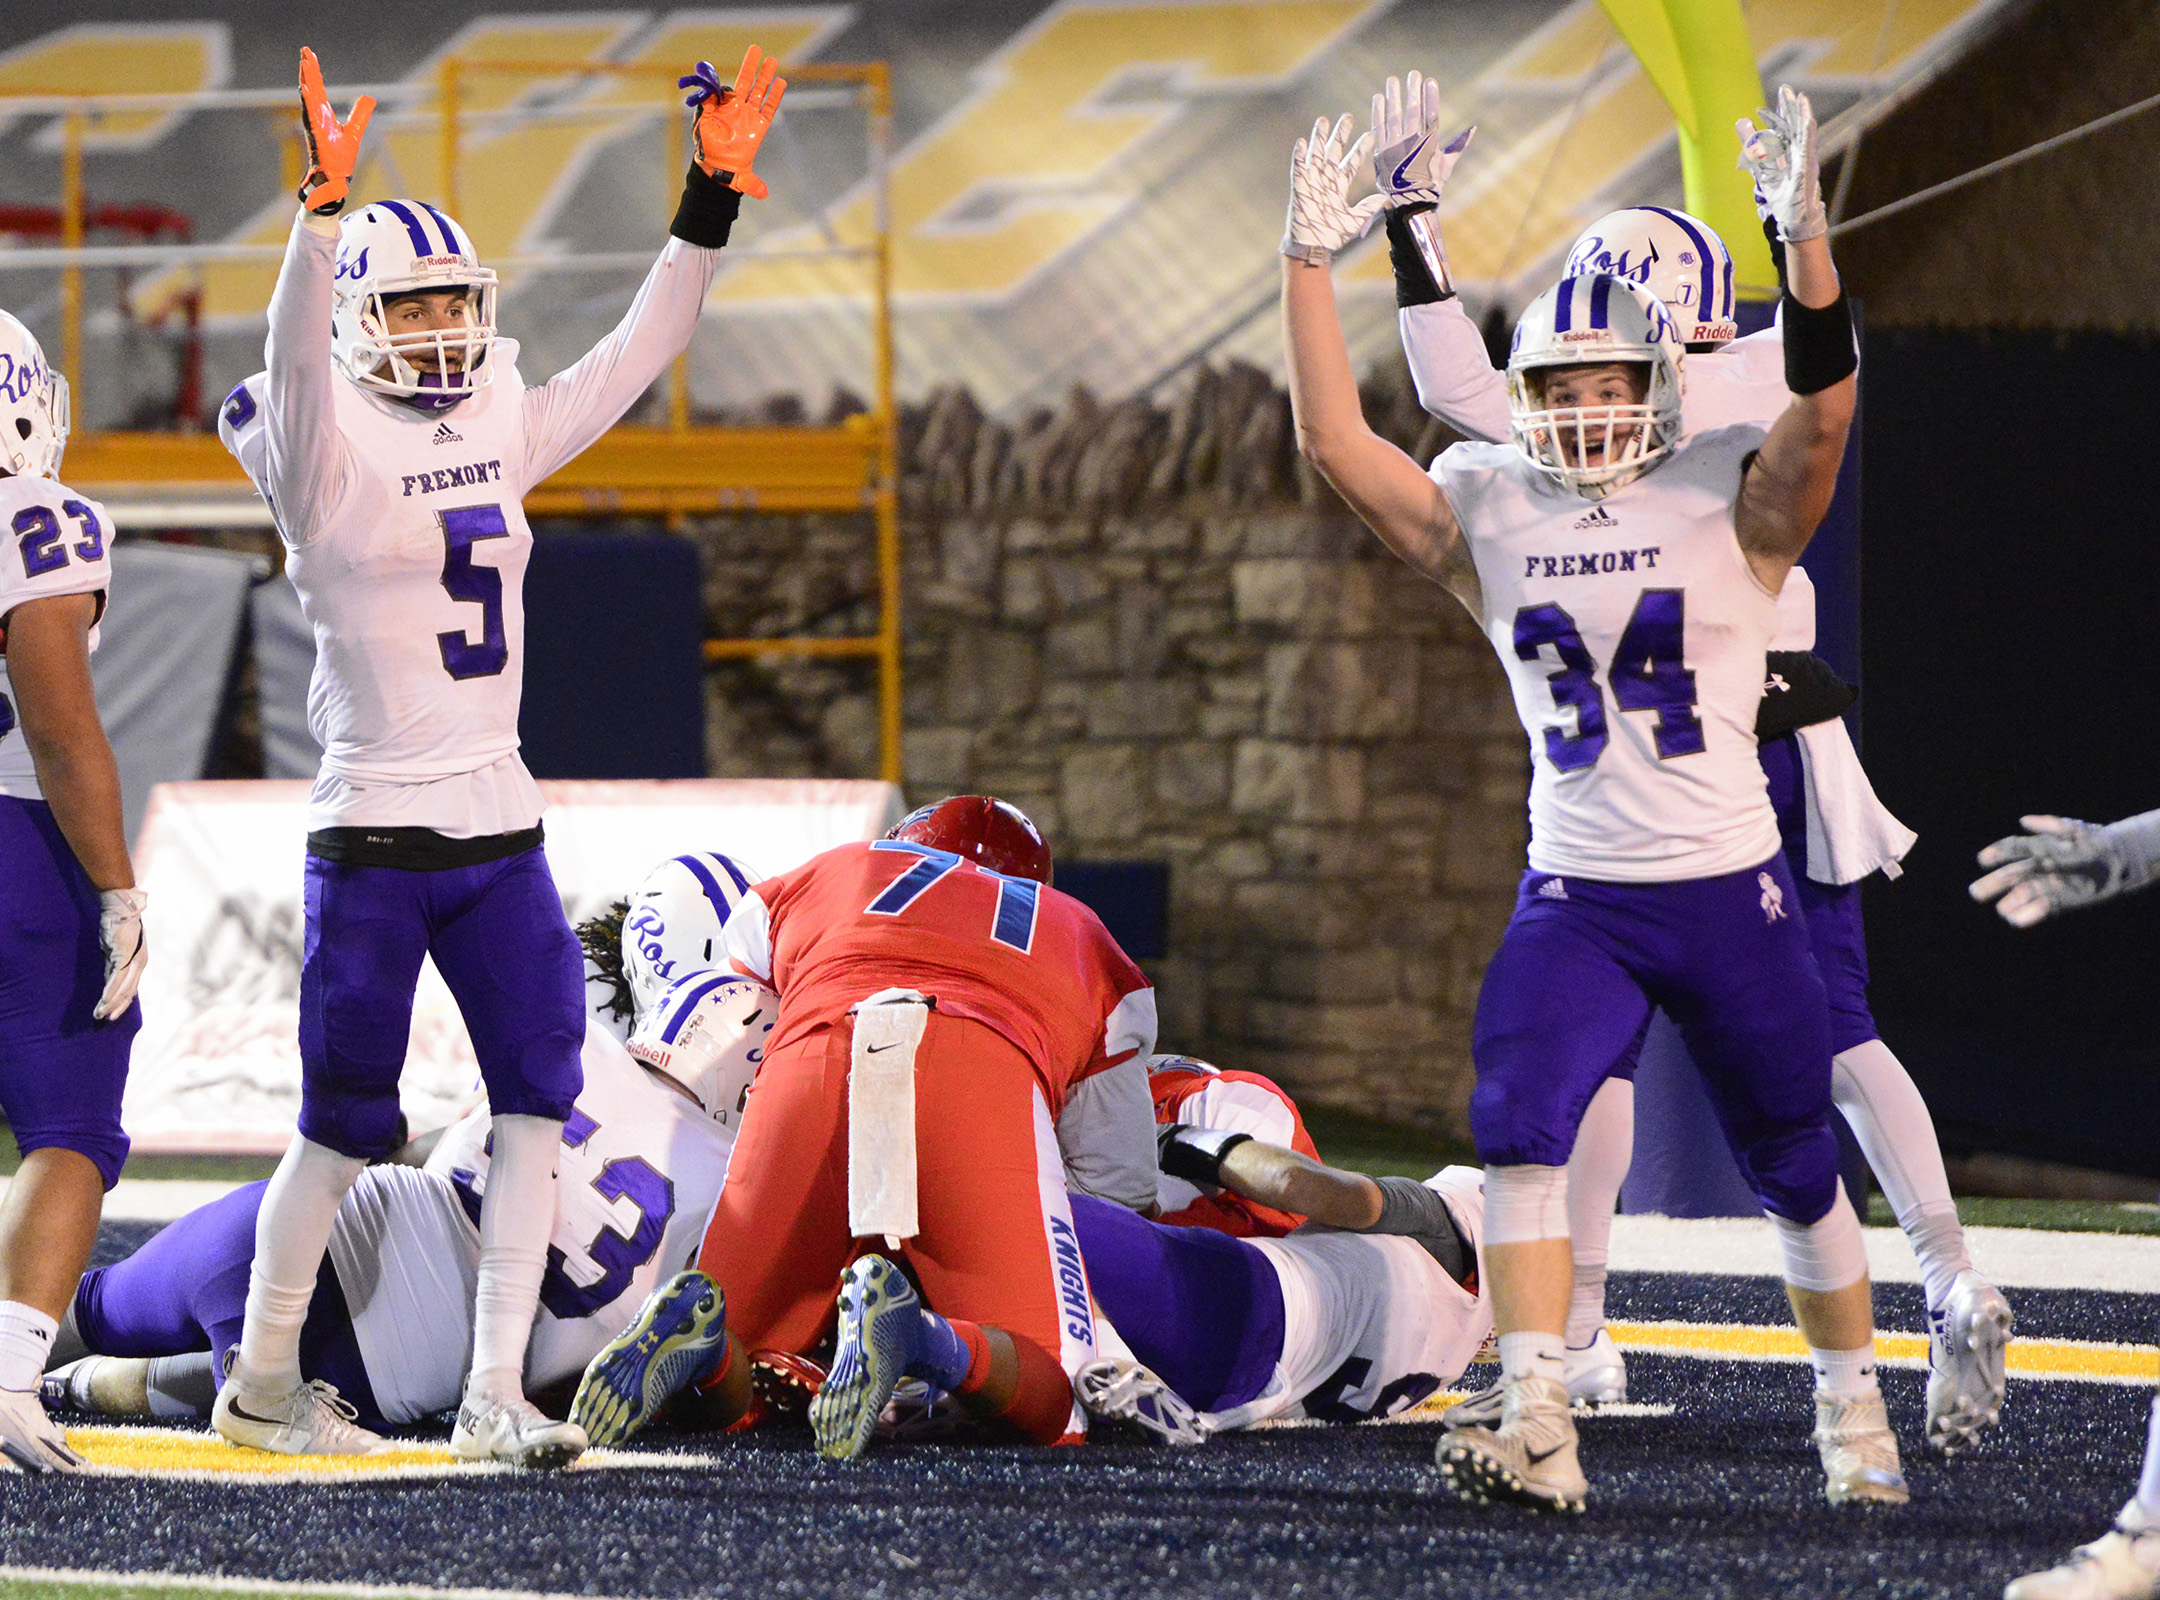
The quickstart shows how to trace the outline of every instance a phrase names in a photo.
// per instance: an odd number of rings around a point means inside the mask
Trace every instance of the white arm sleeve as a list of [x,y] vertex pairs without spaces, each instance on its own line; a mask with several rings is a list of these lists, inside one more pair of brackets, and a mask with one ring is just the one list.
[[693,246],[671,236],[621,323],[575,364],[524,396],[526,431],[525,487],[535,486],[588,447],[617,422],[688,345],[716,269],[719,251]]
[[1484,338],[1457,297],[1398,310],[1399,331],[1421,407],[1473,441],[1507,442],[1510,417],[1505,376],[1492,366]]
[[1156,1126],[1146,1070],[1138,1058],[1131,1058],[1081,1081],[1070,1093],[1056,1128],[1070,1189],[1142,1212],[1155,1203],[1158,1189]]
[[303,212],[296,218],[269,306],[266,346],[264,484],[283,540],[294,548],[307,544],[325,528],[349,480],[349,445],[338,429],[335,414],[336,371],[332,358],[332,283],[338,239],[337,223]]
[[772,953],[769,909],[760,896],[753,890],[744,894],[731,912],[722,932],[723,953],[739,970],[768,984],[772,982]]
[[1214,1080],[1178,1104],[1175,1120],[1182,1125],[1246,1134],[1256,1140],[1286,1148],[1291,1147],[1297,1128],[1291,1109],[1280,1098],[1257,1085],[1245,1082]]

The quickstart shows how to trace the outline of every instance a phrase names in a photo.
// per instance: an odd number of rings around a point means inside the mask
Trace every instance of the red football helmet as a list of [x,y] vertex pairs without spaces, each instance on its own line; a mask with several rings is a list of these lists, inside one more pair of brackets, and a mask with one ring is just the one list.
[[1019,808],[992,796],[957,796],[914,811],[888,832],[886,839],[906,841],[950,852],[999,874],[1050,883],[1052,876],[1051,855],[1038,829]]

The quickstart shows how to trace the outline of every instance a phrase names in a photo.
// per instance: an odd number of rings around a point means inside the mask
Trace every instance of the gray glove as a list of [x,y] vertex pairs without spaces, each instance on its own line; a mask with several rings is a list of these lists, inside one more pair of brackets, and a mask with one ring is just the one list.
[[1994,901],[1998,913],[2014,926],[2029,927],[2050,916],[2142,888],[2153,880],[2160,857],[2160,810],[2103,826],[2051,815],[2027,815],[2019,820],[2027,832],[1998,840],[1978,853],[1978,864],[1992,869],[1970,885],[1970,894],[1983,903]]

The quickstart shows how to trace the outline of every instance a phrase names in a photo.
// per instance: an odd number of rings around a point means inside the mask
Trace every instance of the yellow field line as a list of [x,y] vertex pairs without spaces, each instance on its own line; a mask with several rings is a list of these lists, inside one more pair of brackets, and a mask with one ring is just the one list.
[[[1613,1338],[1622,1348],[1657,1353],[1746,1360],[1806,1360],[1807,1348],[1796,1328],[1661,1321],[1608,1324]],[[2009,1376],[2038,1379],[2150,1384],[2160,1381],[2160,1346],[2068,1340],[2012,1338],[2005,1366]],[[1909,1333],[1877,1333],[1877,1360],[1891,1366],[1926,1366],[1928,1342],[1925,1336]]]

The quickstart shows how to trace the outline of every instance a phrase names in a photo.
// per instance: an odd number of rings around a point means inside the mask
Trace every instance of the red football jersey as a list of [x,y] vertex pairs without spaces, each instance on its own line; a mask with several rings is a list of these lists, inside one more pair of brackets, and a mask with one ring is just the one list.
[[1156,1023],[1153,988],[1089,909],[1073,898],[1028,879],[1001,876],[947,852],[899,840],[843,845],[752,887],[731,915],[723,937],[734,965],[773,985],[783,1000],[770,1049],[776,1051],[802,1030],[845,1014],[852,1005],[886,987],[908,987],[934,996],[940,1012],[981,1022],[1005,1036],[1034,1063],[1054,1119],[1074,1084],[1137,1053],[1152,1053]]
[[[1150,1068],[1150,1086],[1158,1123],[1242,1132],[1267,1143],[1286,1146],[1318,1162],[1320,1156],[1293,1099],[1273,1081],[1258,1073],[1220,1069],[1189,1056],[1157,1056]],[[1165,1196],[1164,1205],[1182,1197],[1186,1203],[1167,1210],[1158,1220],[1171,1225],[1211,1227],[1238,1237],[1283,1237],[1307,1219],[1223,1190],[1213,1194],[1200,1193],[1174,1179],[1165,1179],[1164,1188],[1183,1192]]]

